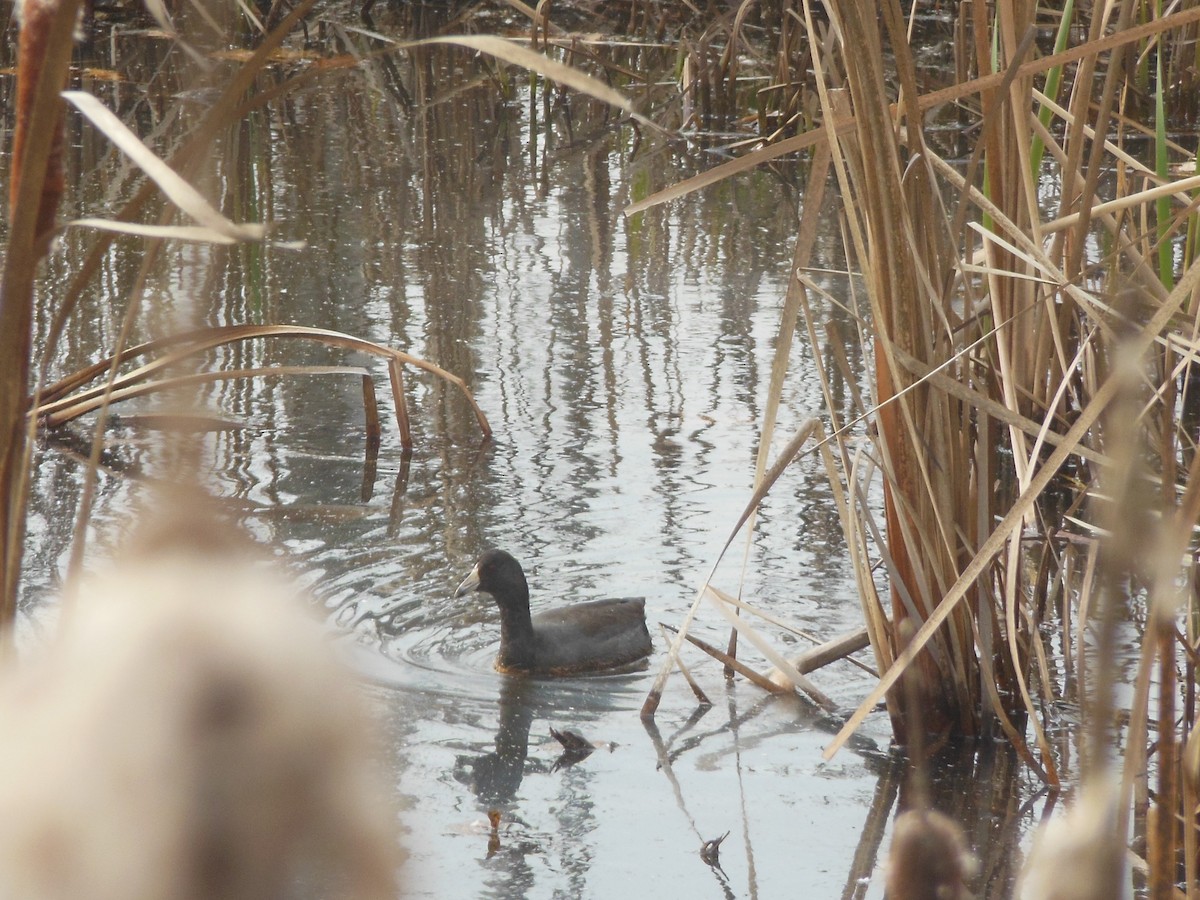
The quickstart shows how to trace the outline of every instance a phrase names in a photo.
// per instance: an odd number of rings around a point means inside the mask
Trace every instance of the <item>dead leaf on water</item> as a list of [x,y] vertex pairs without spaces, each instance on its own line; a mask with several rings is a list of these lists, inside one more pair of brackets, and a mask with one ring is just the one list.
[[591,753],[595,748],[593,744],[577,732],[565,729],[560,731],[551,726],[550,730],[551,736],[561,744],[566,751]]
[[719,837],[714,839],[704,841],[701,848],[700,853],[702,860],[709,865],[714,867],[720,870],[719,851],[720,845],[728,836],[730,832],[728,831]]

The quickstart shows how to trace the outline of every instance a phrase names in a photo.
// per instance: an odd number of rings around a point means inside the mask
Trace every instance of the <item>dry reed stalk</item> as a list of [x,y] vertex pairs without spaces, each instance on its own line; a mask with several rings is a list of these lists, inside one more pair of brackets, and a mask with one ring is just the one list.
[[[706,708],[712,706],[712,702],[692,675],[689,668],[677,654],[671,658],[688,684],[701,707]],[[669,650],[671,642],[669,628],[664,624],[660,622],[660,630]]]
[[[1030,664],[1043,697],[1052,698],[1049,662],[1033,638],[1039,618],[1026,604],[1056,578],[1043,566],[1034,581],[1026,581],[1017,529],[1022,522],[1033,522],[1038,498],[1068,454],[1105,464],[1105,453],[1079,443],[1119,387],[1095,366],[1094,338],[1122,319],[1143,322],[1138,346],[1192,347],[1196,327],[1175,312],[1192,298],[1198,274],[1186,268],[1175,291],[1161,285],[1111,212],[1170,196],[1191,204],[1182,181],[1059,217],[1063,223],[1042,225],[1030,179],[1028,149],[1036,132],[1066,166],[1071,158],[1025,109],[1032,86],[1019,81],[1046,63],[1021,63],[1030,21],[1014,7],[998,18],[1008,74],[996,82],[980,77],[972,85],[1003,87],[1003,102],[985,103],[982,156],[988,175],[983,194],[921,145],[914,128],[905,133],[912,175],[927,160],[931,174],[953,186],[988,224],[968,226],[982,238],[987,263],[961,267],[982,274],[994,328],[980,334],[988,349],[973,362],[955,360],[963,345],[960,308],[946,304],[936,263],[947,256],[934,241],[913,240],[914,208],[929,220],[917,191],[898,201],[898,158],[882,103],[854,94],[879,74],[864,66],[849,72],[855,106],[853,120],[822,95],[826,122],[838,123],[830,132],[842,137],[851,123],[860,133],[835,160],[848,197],[849,229],[857,256],[871,260],[868,281],[876,295],[923,291],[930,312],[901,305],[902,314],[872,296],[874,324],[881,334],[877,347],[879,403],[909,392],[894,390],[897,378],[923,378],[961,404],[918,392],[921,402],[880,413],[884,443],[919,433],[919,446],[881,454],[891,488],[887,557],[901,588],[894,612],[907,614],[932,584],[939,587],[937,611],[926,606],[915,645],[924,647],[946,620],[959,622],[958,639],[944,643],[936,660],[961,652],[947,671],[954,676],[969,672],[976,654],[983,669],[983,689],[1001,726],[1020,748],[1022,739],[1008,717],[1024,709],[1032,720],[1047,778],[1055,780],[1053,754],[1041,728],[1029,681]],[[1072,282],[1069,255],[1056,243],[1047,254],[1040,237],[1091,219],[1108,229],[1136,284],[1155,305],[1123,313]],[[995,526],[988,505],[997,467],[984,414],[1006,425],[1016,458],[1018,499]],[[1179,433],[1169,413],[1175,378],[1188,367],[1167,355],[1155,363],[1161,379],[1145,409],[1158,405],[1164,434]],[[952,611],[989,568],[1004,600],[979,598],[969,618],[955,620]],[[937,423],[966,422],[969,415],[976,417],[972,442],[945,440]],[[1088,59],[1114,47],[1120,35],[1109,35],[1086,47],[1063,52],[1059,58]],[[892,148],[883,165],[857,162],[854,153],[863,146]],[[871,22],[858,31],[850,13],[840,30],[856,46],[866,46]],[[941,518],[945,496],[969,508],[950,530]],[[890,27],[904,91],[899,109],[913,91],[905,77],[906,53]],[[914,565],[914,550],[951,563],[938,573]],[[1163,490],[1174,481],[1170,442],[1157,448],[1164,462]],[[904,472],[928,497],[902,495],[894,489]],[[916,327],[907,344],[887,334],[898,320]],[[1067,126],[1077,144],[1091,136],[1085,116]],[[898,673],[890,672],[859,714],[895,683]],[[937,485],[941,472],[951,470],[966,484]],[[938,537],[951,531],[962,544],[938,546]],[[935,365],[921,355],[932,351],[952,354]],[[912,646],[900,656],[901,668],[915,657]],[[1096,141],[1108,153],[1124,155],[1118,146]],[[1077,175],[1084,188],[1095,161]],[[998,685],[1020,701],[1001,701]],[[869,216],[879,214],[887,225],[872,225]],[[913,254],[893,263],[888,253]],[[938,334],[938,323],[949,323],[949,334]],[[869,211],[865,222],[855,220],[859,210]],[[924,526],[914,524],[921,514],[930,516]],[[946,412],[929,413],[931,401]],[[818,91],[824,88],[818,59]],[[992,561],[1007,546],[1002,563]],[[929,94],[914,105],[926,108]]]
[[0,645],[7,649],[16,604],[22,553],[24,549],[25,493],[31,443],[23,409],[32,365],[32,334],[35,270],[44,251],[61,188],[61,148],[63,121],[62,102],[58,95],[66,80],[80,0],[21,0],[24,22],[21,29],[18,62],[18,108],[10,196],[9,236],[0,288],[0,358],[6,361],[0,369]]
[[[952,355],[952,331],[944,292],[953,263],[931,172],[924,163],[914,70],[897,4],[887,3],[883,9],[903,89],[902,102],[907,122],[906,139],[914,164],[905,167],[887,95],[880,30],[874,18],[854,4],[835,4],[829,8],[846,45],[857,49],[842,56],[854,114],[854,141],[831,143],[846,205],[855,258],[871,261],[865,272],[875,334],[876,395],[892,583],[892,647],[900,624],[908,619],[924,623],[959,572],[960,560],[974,549],[959,542],[974,531],[975,518],[960,519],[964,505],[956,495],[973,488],[972,448],[962,439],[967,411],[951,398],[934,393],[899,362],[900,353],[936,368]],[[965,610],[950,618],[950,626],[927,652],[920,654],[913,675],[921,697],[924,727],[934,734],[975,734],[978,682],[971,628]],[[889,711],[898,740],[905,741],[907,725],[902,708],[888,695]],[[818,85],[827,122],[837,120],[824,80],[827,65],[818,68]]]

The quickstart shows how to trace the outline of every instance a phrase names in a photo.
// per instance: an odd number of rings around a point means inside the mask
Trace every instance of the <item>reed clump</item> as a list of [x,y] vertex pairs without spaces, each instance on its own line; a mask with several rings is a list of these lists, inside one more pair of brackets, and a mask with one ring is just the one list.
[[[918,54],[927,5],[889,0],[875,6],[834,1],[797,4],[785,14],[803,25],[811,70],[780,69],[779,83],[805,82],[819,102],[812,125],[631,206],[632,213],[799,150],[813,157],[805,213],[831,171],[836,178],[852,300],[866,299],[853,337],[873,359],[872,393],[847,422],[830,406],[831,485],[839,502],[880,680],[826,751],[835,754],[880,699],[886,701],[897,739],[907,743],[915,727],[930,746],[1002,735],[1048,786],[1120,776],[1122,790],[1108,799],[1110,839],[1132,820],[1153,896],[1200,895],[1196,809],[1195,528],[1197,521],[1195,335],[1200,332],[1200,271],[1196,264],[1195,38],[1200,6],[1130,2],[1110,5],[960,4],[937,26],[955,36],[955,79],[924,69]],[[1113,622],[1138,634],[1133,696],[1119,740],[1114,731]],[[809,299],[818,290],[802,271],[811,245],[802,221],[797,244],[796,305],[785,304],[780,336],[799,307],[815,342],[820,322]],[[1054,715],[1065,704],[1082,706],[1085,726],[1070,740]],[[934,115],[963,123],[951,141],[926,129]],[[882,517],[863,499],[874,476],[885,486]],[[919,695],[920,722],[909,719],[899,697]],[[873,422],[866,444],[847,440],[862,420]],[[769,402],[762,442],[769,445],[773,423]],[[845,373],[821,368],[824,385]]]
[[[1058,756],[1047,739],[1046,703],[1060,700],[1067,684],[1053,677],[1042,628],[1073,621],[1067,606],[1095,610],[1078,579],[1077,547],[1106,551],[1095,528],[1077,532],[1073,509],[1094,495],[1115,463],[1104,422],[1122,390],[1119,357],[1137,359],[1150,390],[1130,412],[1153,464],[1141,484],[1171,516],[1186,493],[1194,438],[1184,426],[1178,395],[1186,381],[1198,272],[1184,255],[1194,179],[1163,176],[1127,148],[1131,120],[1124,102],[1135,74],[1122,63],[1131,50],[1169,59],[1198,15],[1194,9],[1147,21],[1135,34],[1130,3],[1111,21],[1086,21],[1089,41],[1043,55],[1035,38],[1053,24],[1064,34],[1070,23],[1039,20],[1037,8],[1001,5],[988,17],[977,4],[963,31],[974,39],[976,80],[923,95],[899,3],[885,3],[880,23],[852,4],[827,5],[845,43],[881,52],[850,55],[837,44],[825,47],[818,74],[844,69],[849,102],[840,110],[828,85],[818,85],[845,203],[849,257],[859,261],[871,307],[868,334],[875,356],[876,457],[885,481],[886,542],[880,549],[889,574],[888,645],[876,648],[885,675],[880,688],[901,738],[906,724],[892,687],[909,671],[919,673],[926,727],[941,738],[980,735],[998,727],[1020,747],[1032,733],[1027,759],[1051,783],[1058,783]],[[979,135],[964,164],[952,165],[923,136],[924,110],[947,92],[972,100]],[[1037,75],[1073,62],[1066,108],[1041,92]],[[1043,200],[1037,158],[1063,181],[1056,210]],[[897,97],[880,63],[885,45],[894,62]],[[1070,497],[1065,518],[1061,502],[1047,502],[1052,488]],[[897,627],[910,619],[919,628],[909,641]],[[1102,174],[1116,167],[1116,191],[1102,184]],[[1168,271],[1158,265],[1163,244],[1172,248]],[[1080,652],[1075,633],[1061,635]],[[1059,477],[1070,460],[1072,480]],[[1038,113],[1052,110],[1049,128]]]

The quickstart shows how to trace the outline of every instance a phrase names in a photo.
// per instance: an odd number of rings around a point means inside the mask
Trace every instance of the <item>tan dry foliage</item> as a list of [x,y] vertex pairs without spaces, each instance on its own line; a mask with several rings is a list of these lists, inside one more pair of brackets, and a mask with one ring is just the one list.
[[891,900],[966,900],[970,895],[965,883],[976,871],[977,863],[968,850],[962,830],[955,822],[943,814],[929,810],[909,810],[898,817],[895,823],[887,871],[887,892]]
[[398,860],[386,786],[378,779],[361,696],[332,659],[320,626],[298,611],[295,593],[277,572],[231,553],[223,537],[200,530],[201,540],[185,546],[161,535],[89,585],[66,611],[58,637],[27,663],[2,673],[0,691],[0,895],[37,900],[86,897],[98,900],[186,900],[208,898],[394,897]]

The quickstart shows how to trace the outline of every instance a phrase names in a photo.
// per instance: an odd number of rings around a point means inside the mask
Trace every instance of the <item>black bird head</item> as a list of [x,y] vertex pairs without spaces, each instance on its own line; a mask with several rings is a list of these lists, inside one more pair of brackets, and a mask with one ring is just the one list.
[[505,551],[498,549],[491,549],[480,556],[474,568],[456,590],[455,596],[460,597],[472,591],[482,591],[491,594],[500,605],[523,602],[528,605],[528,587],[522,567],[514,557]]

